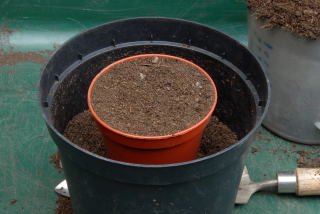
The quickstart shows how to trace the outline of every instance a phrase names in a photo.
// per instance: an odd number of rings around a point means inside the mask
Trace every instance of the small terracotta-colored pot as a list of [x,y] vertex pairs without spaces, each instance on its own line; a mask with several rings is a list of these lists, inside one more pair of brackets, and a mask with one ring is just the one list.
[[[201,68],[195,64],[187,60],[173,56],[161,54],[143,54],[125,58],[115,62],[106,67],[98,74],[96,76],[91,83],[88,92],[88,104],[90,112],[96,121],[99,128],[105,137],[106,148],[108,157],[111,159],[132,163],[145,164],[166,164],[183,162],[192,160],[196,158],[199,147],[204,130],[209,121],[217,103],[217,92],[215,84],[209,75]],[[103,73],[108,72],[109,69],[118,64],[139,58],[148,57],[157,57],[162,58],[170,58],[182,61],[194,67],[201,72],[208,78],[212,85],[214,90],[214,101],[207,115],[196,124],[189,128],[171,135],[155,136],[139,136],[125,133],[111,127],[100,119],[93,109],[91,102],[91,96],[93,87],[96,82]]]

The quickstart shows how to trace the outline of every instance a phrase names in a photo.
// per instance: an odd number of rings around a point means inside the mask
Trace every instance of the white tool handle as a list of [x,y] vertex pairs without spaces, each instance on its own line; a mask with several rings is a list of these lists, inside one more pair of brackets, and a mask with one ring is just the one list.
[[296,194],[300,196],[315,195],[320,195],[320,168],[297,168],[296,170],[297,184]]

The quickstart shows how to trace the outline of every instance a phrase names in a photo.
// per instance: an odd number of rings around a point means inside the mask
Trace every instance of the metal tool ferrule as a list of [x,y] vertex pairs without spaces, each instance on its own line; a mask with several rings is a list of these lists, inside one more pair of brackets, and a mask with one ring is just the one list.
[[297,180],[296,176],[294,172],[278,172],[277,176],[278,184],[278,193],[295,193],[297,188]]

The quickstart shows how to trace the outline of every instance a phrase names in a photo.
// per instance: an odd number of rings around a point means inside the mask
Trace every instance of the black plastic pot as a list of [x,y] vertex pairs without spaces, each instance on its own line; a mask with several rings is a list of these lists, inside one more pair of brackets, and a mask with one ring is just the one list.
[[[45,68],[40,81],[40,99],[42,112],[47,124],[48,129],[59,150],[61,157],[72,200],[74,212],[80,214],[98,214],[103,213],[126,214],[227,214],[232,212],[236,194],[249,145],[253,140],[257,129],[260,125],[263,118],[269,102],[269,84],[265,74],[254,56],[243,46],[229,37],[211,28],[192,22],[174,19],[162,18],[137,18],[118,21],[99,26],[78,35],[67,42],[55,53]],[[161,53],[178,56],[196,63],[213,76],[218,89],[219,99],[215,114],[235,132],[241,140],[234,145],[216,154],[189,162],[167,165],[143,165],[124,163],[97,156],[74,145],[62,135],[64,129],[69,120],[77,114],[87,109],[86,98],[88,88],[92,79],[102,68],[115,61],[125,57],[144,53]]]

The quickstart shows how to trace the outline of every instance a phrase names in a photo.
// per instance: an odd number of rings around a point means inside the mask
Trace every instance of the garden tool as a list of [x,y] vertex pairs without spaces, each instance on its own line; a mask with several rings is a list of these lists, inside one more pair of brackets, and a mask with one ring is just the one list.
[[260,191],[271,191],[279,193],[294,193],[299,196],[320,195],[320,168],[298,168],[293,172],[285,172],[285,171],[277,173],[277,179],[271,180],[267,180],[260,182],[255,182],[251,181],[247,168],[245,166],[242,176],[239,188],[236,199],[236,204],[246,204],[254,193]]

